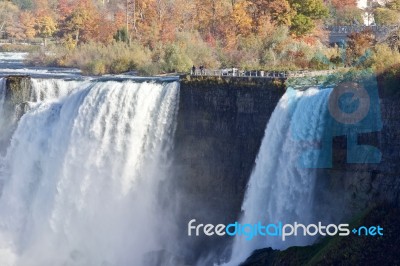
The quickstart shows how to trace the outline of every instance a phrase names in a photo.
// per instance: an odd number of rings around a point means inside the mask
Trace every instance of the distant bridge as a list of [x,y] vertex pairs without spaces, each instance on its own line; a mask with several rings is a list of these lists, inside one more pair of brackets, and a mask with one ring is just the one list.
[[378,26],[352,25],[340,25],[336,26],[329,26],[325,28],[329,33],[329,42],[332,44],[337,44],[346,42],[349,34],[353,33],[357,33],[361,32],[365,30],[372,30],[376,37],[377,41],[383,41],[395,31],[399,29],[399,25],[383,26]]

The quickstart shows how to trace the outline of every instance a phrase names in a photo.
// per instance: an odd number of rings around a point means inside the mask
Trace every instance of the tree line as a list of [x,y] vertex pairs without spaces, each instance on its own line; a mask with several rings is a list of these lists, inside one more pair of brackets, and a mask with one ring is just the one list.
[[[205,65],[209,67],[229,67],[236,66],[246,68],[311,68],[322,64],[319,59],[334,51],[327,50],[327,34],[323,26],[330,25],[339,25],[362,24],[366,12],[357,8],[356,0],[123,0],[14,0],[0,2],[0,30],[5,38],[13,40],[30,40],[41,38],[45,47],[50,41],[50,46],[32,60],[39,63],[46,60],[55,65],[77,66],[81,62],[71,62],[71,57],[76,56],[75,61],[79,61],[79,50],[84,50],[90,54],[102,50],[105,55],[116,45],[129,57],[133,50],[141,55],[134,61],[118,63],[120,67],[98,66],[100,72],[109,71],[113,68],[116,72],[122,69],[143,66],[149,72],[181,71],[190,68],[192,64]],[[372,2],[368,11],[374,15],[376,23],[384,25],[399,23],[400,0]],[[146,66],[141,62],[149,60]],[[57,59],[51,56],[58,53]],[[51,55],[47,52],[52,50]]]

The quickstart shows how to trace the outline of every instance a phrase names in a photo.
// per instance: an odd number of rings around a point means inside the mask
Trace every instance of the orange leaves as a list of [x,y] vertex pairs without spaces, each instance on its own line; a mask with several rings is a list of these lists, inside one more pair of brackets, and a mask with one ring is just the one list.
[[292,17],[294,16],[296,12],[292,9],[288,1],[284,0],[272,0],[274,1],[270,1],[268,6],[271,18],[279,25],[285,25],[290,26],[291,24]]
[[62,32],[64,36],[72,35],[77,43],[84,41],[88,41],[95,38],[99,32],[98,30],[99,26],[100,16],[96,8],[91,0],[78,0],[77,5],[72,9],[71,13],[67,16],[63,22],[63,27]]
[[[111,0],[31,0],[35,3],[33,10],[18,13],[12,20],[18,20],[26,38],[31,38],[35,35],[45,38],[52,37],[61,38],[60,42],[71,48],[86,42],[100,42],[106,44],[112,42],[114,38],[118,41],[136,43],[150,49],[155,54],[163,55],[163,50],[167,45],[178,41],[180,34],[198,34],[211,50],[222,52],[240,50],[246,39],[251,39],[251,49],[259,49],[262,43],[269,38],[278,27],[293,29],[296,21],[300,24],[299,13],[308,13],[311,26],[318,23],[315,10],[321,5],[322,0]],[[343,5],[343,1],[331,0],[338,5]],[[354,4],[354,0],[345,0],[349,5]],[[118,38],[118,33],[123,34],[125,38]],[[307,42],[311,43],[315,40],[311,39]],[[12,21],[11,25],[18,25]],[[306,34],[299,34],[300,38]]]
[[118,10],[120,11],[115,12],[114,17],[114,25],[116,29],[120,29],[124,27],[125,26],[126,16],[125,12],[122,11],[122,10]]
[[28,11],[21,12],[19,19],[23,27],[24,33],[27,39],[31,39],[35,37],[36,34],[35,27],[36,22],[35,17],[32,13]]
[[365,30],[363,31],[358,33],[356,32],[349,35],[347,43],[346,52],[347,60],[349,64],[352,64],[357,61],[360,57],[364,56],[367,51],[368,50],[372,48],[376,43],[376,41],[374,33],[370,30]]
[[233,8],[232,18],[234,22],[237,35],[246,35],[253,33],[261,34],[266,31],[267,31],[271,23],[278,25],[285,25],[290,26],[292,17],[295,15],[295,11],[291,7],[287,0],[243,0],[236,3]]
[[110,12],[105,9],[100,10],[94,3],[93,0],[59,0],[57,8],[59,16],[60,34],[63,38],[63,42],[69,47],[73,47],[82,42],[97,41],[104,43],[109,43],[113,41],[113,36],[117,30],[125,24],[125,13],[121,11],[119,12]]
[[249,7],[249,2],[245,1],[237,2],[234,6],[232,17],[234,22],[237,35],[247,35],[251,33],[252,25],[252,19],[247,11]]
[[60,21],[62,21],[71,14],[74,8],[75,3],[74,1],[66,0],[60,0],[58,1],[57,10],[58,16]]
[[36,0],[35,3],[35,13],[39,15],[44,15],[45,13],[49,14],[50,11],[49,4],[48,0]]
[[357,0],[331,0],[331,4],[337,9],[339,9],[352,8],[357,7]]

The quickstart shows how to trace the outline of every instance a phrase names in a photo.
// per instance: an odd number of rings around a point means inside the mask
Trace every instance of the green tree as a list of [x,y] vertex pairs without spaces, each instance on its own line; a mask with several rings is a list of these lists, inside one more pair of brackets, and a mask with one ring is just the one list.
[[166,47],[165,52],[164,58],[165,64],[164,69],[168,72],[184,72],[188,71],[193,64],[193,63],[184,51],[174,44],[171,44]]
[[304,35],[310,32],[314,29],[315,25],[312,19],[309,17],[302,14],[297,14],[292,20],[292,24],[290,28],[291,32],[298,36]]
[[322,0],[289,0],[289,2],[296,11],[297,13],[310,18],[314,20],[318,19],[322,19],[328,15],[328,8],[327,8]]
[[314,21],[324,18],[328,16],[328,9],[325,5],[322,0],[289,0],[289,2],[293,8],[297,12],[292,21],[291,32],[297,35],[303,35],[311,32],[315,27]]
[[117,30],[117,31],[113,37],[117,42],[124,42],[129,43],[129,39],[128,32],[126,27],[124,27],[122,28]]

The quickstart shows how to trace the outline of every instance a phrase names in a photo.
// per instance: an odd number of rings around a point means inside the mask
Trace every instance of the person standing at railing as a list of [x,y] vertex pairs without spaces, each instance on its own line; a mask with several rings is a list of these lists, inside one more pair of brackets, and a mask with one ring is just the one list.
[[191,71],[191,75],[196,75],[196,68],[193,64]]

